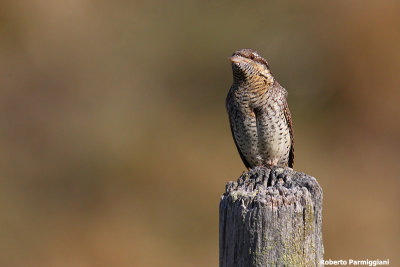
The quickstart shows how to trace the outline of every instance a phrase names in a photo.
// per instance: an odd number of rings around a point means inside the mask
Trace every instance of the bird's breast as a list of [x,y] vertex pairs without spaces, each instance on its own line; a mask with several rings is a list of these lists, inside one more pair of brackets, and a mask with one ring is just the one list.
[[256,124],[258,137],[257,144],[259,149],[260,157],[275,164],[287,162],[291,143],[290,136],[289,127],[285,117],[282,103],[281,103],[275,99],[267,102],[265,106],[256,113]]
[[289,126],[286,120],[284,110],[284,96],[273,91],[258,91],[257,94],[245,94],[239,91],[235,91],[236,94],[230,95],[227,100],[227,106],[234,138],[239,150],[244,158],[251,167],[269,164],[287,166],[291,142],[289,128]]

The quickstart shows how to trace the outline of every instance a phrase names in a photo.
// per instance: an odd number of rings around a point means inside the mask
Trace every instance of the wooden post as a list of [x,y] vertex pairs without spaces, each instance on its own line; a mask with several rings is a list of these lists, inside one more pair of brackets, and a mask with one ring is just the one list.
[[322,240],[322,201],[323,195],[322,190],[315,178],[288,168],[276,168],[257,167],[252,170],[241,175],[237,182],[227,182],[226,191],[221,197],[219,215],[219,254],[220,267],[306,266],[320,266],[324,251]]

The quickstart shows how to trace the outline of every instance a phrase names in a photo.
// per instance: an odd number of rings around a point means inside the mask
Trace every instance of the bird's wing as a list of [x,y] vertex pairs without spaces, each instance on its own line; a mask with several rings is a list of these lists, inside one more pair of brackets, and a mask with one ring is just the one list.
[[249,170],[251,169],[250,165],[247,160],[246,160],[239,147],[236,141],[235,134],[234,136],[233,126],[230,118],[229,122],[230,120],[230,127],[233,139],[240,156],[240,157],[242,160],[247,169]]
[[233,112],[234,113],[235,111],[231,108],[231,104],[232,98],[230,91],[226,99],[226,108],[228,112],[230,125],[231,133],[235,144],[241,159],[242,159],[243,162],[247,169],[251,169],[250,165],[247,160],[246,160],[239,147],[235,137],[234,132],[232,120],[232,116],[234,116]]
[[288,166],[291,168],[293,168],[294,160],[294,141],[293,128],[291,114],[288,105],[286,101],[284,101],[284,112],[285,118],[287,122],[289,129],[291,142],[291,146],[289,154]]

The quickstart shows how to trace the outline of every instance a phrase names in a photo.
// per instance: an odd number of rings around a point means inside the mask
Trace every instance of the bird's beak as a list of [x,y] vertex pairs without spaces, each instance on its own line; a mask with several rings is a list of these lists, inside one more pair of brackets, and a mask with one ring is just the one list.
[[235,64],[242,63],[247,63],[248,60],[245,58],[241,56],[235,55],[236,56],[232,56],[228,58],[232,63],[237,63]]
[[237,56],[232,56],[228,58],[232,63],[239,63],[240,61],[239,57]]

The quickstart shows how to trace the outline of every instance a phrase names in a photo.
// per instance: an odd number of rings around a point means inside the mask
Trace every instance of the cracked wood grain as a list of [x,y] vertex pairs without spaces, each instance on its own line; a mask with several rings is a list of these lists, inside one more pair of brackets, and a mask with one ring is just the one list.
[[221,197],[219,212],[219,239],[220,267],[306,266],[318,266],[324,252],[322,240],[322,201],[323,195],[322,190],[315,178],[303,173],[294,171],[290,168],[264,167],[257,167],[247,172],[242,174],[236,182],[227,182],[225,193]]

